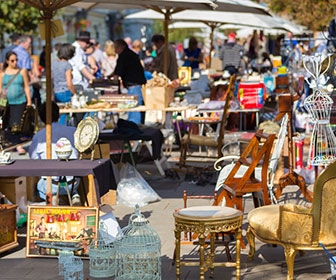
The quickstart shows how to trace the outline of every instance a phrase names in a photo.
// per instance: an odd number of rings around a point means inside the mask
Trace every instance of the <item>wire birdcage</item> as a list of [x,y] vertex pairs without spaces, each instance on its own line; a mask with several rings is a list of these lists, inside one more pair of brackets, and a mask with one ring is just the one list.
[[101,221],[99,226],[98,237],[91,242],[90,247],[89,255],[90,261],[90,277],[100,278],[111,277],[115,275],[115,271],[116,267],[115,262],[115,252],[113,243],[109,243],[109,241],[103,236],[107,236],[107,229],[105,226],[104,222]]
[[61,250],[59,253],[58,259],[59,267],[59,276],[64,276],[64,264],[69,261],[69,259],[73,257],[74,256],[72,251],[65,250]]
[[127,226],[122,229],[123,237],[114,241],[115,245],[117,262],[117,267],[116,280],[161,280],[161,243],[160,238],[156,231],[147,225],[149,221],[139,212],[139,206],[137,205],[134,214],[130,217],[128,226]]
[[68,260],[64,265],[64,280],[84,280],[83,267],[83,263],[80,257],[74,256],[68,259]]

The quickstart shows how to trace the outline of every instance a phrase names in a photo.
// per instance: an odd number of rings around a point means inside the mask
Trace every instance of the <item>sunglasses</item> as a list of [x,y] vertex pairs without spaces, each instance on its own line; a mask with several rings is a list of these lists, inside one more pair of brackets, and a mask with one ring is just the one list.
[[11,60],[9,61],[11,62],[17,62],[17,59],[13,59]]

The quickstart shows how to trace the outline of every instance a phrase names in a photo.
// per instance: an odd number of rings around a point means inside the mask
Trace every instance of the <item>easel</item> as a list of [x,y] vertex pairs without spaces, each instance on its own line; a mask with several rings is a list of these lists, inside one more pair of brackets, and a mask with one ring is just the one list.
[[276,191],[276,197],[278,200],[284,188],[289,185],[298,185],[302,193],[306,199],[312,202],[313,194],[306,188],[306,184],[304,178],[296,173],[293,168],[294,151],[293,150],[293,140],[292,117],[292,110],[294,101],[298,100],[301,97],[297,94],[293,95],[289,93],[279,95],[279,114],[275,117],[275,121],[279,121],[285,114],[288,114],[288,135],[289,165],[289,172],[281,176],[279,180],[279,185]]

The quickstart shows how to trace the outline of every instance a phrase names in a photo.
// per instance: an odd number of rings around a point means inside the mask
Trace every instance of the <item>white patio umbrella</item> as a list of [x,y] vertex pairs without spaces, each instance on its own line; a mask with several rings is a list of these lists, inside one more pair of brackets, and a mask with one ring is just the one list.
[[[218,0],[215,2],[208,3],[210,0],[208,2],[199,0],[188,0],[184,1],[178,0],[125,0],[121,2],[121,0],[82,0],[74,6],[90,9],[120,9],[142,7],[148,8],[159,13],[164,21],[164,35],[166,39],[164,43],[164,73],[167,74],[168,52],[168,24],[171,17],[173,15],[184,10],[209,10],[209,5],[213,8],[230,12],[240,12],[253,13],[265,15],[269,15],[267,8],[249,0]],[[122,5],[115,5],[120,4]]]
[[[225,24],[241,25],[253,27],[268,28],[272,28],[283,29],[283,22],[279,21],[280,20],[269,15],[254,14],[250,13],[233,12],[229,12],[217,11],[217,9],[214,11],[188,10],[177,12],[171,15],[170,20],[175,22],[182,21],[203,23],[211,28],[210,39],[211,44],[210,47],[210,55],[213,48],[213,36],[215,28]],[[138,12],[127,16],[126,19],[138,19],[142,18],[163,20],[164,19],[162,14],[152,10],[148,8],[148,10]],[[210,56],[210,64],[211,62],[211,54]]]

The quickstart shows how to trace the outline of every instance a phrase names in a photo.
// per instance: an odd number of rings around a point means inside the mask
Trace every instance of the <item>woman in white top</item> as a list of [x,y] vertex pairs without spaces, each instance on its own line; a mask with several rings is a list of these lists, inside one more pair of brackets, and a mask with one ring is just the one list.
[[104,48],[104,54],[105,58],[102,63],[103,76],[106,77],[108,77],[112,75],[115,69],[117,62],[117,55],[115,52],[114,43],[110,40],[106,42]]

